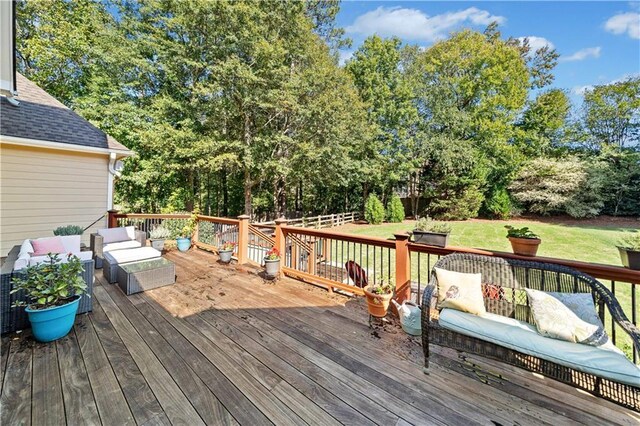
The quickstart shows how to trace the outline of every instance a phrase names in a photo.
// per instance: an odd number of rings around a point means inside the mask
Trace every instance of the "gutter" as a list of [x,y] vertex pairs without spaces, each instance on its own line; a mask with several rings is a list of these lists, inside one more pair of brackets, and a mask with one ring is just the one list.
[[114,154],[119,157],[126,157],[135,155],[134,151],[126,150],[120,150],[108,148],[91,147],[50,141],[25,138],[4,135],[0,135],[0,143],[5,144],[54,149],[78,152],[102,154]]

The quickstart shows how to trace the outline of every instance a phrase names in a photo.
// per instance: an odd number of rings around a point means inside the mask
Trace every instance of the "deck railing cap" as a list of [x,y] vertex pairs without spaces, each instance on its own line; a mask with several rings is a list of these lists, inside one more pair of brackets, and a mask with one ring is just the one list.
[[289,223],[288,222],[287,218],[281,217],[279,218],[278,218],[274,221],[277,225]]

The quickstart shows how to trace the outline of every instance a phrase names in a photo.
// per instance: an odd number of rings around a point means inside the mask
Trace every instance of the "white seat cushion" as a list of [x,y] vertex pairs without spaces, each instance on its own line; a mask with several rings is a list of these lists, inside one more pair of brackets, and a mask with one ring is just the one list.
[[98,234],[103,237],[103,244],[122,241],[135,240],[135,229],[132,225],[127,227],[123,227],[102,229],[98,230]]
[[533,325],[515,319],[489,313],[479,316],[451,309],[443,309],[440,314],[439,325],[462,334],[475,337],[530,355],[537,357],[584,372],[634,386],[640,387],[640,368],[634,364],[617,348],[611,344],[596,347],[583,344],[564,341],[541,336]]
[[127,250],[117,250],[104,253],[104,257],[111,265],[134,262],[161,257],[161,252],[151,247],[141,247]]
[[117,250],[127,249],[140,248],[141,246],[140,242],[136,240],[127,240],[129,241],[115,242],[109,243],[103,245],[103,253],[106,252]]

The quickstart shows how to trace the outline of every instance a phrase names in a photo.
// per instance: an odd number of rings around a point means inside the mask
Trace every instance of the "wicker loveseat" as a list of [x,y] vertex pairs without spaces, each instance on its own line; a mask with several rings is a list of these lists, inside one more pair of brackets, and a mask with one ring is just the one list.
[[104,258],[104,253],[117,250],[123,250],[144,247],[146,246],[146,232],[137,230],[132,226],[101,229],[96,233],[90,234],[90,247],[94,257],[95,263],[95,267],[100,270],[103,266]]
[[[551,292],[574,293],[591,293],[600,318],[604,322],[605,308],[609,311],[611,317],[631,338],[636,350],[640,350],[640,331],[626,317],[619,303],[605,286],[593,278],[576,270],[562,266],[532,261],[515,260],[469,254],[453,254],[443,257],[435,264],[430,281],[423,294],[422,329],[426,373],[429,366],[429,344],[439,345],[499,360],[558,380],[635,410],[640,410],[640,380],[632,379],[631,384],[585,372],[584,368],[563,362],[553,362],[541,355],[537,356],[517,350],[512,346],[498,344],[500,339],[489,341],[483,333],[469,333],[473,328],[455,328],[446,322],[446,315],[454,311],[448,309],[440,310],[437,306],[437,280],[435,268],[464,273],[480,273],[486,310],[489,318],[503,318],[504,323],[520,321],[521,328],[533,328],[534,320],[529,307],[525,288]],[[579,345],[576,349],[586,350],[587,345],[560,341],[536,335],[537,339],[550,339],[550,344]],[[629,362],[628,370],[638,367]],[[506,336],[512,330],[505,330]],[[461,315],[473,315],[456,312]],[[486,321],[483,317],[477,321]]]

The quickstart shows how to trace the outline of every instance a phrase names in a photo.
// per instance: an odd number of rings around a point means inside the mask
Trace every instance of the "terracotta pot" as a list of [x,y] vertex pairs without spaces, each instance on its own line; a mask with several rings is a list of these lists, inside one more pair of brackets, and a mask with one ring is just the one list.
[[363,289],[365,293],[366,298],[369,312],[372,316],[376,317],[381,318],[385,317],[390,304],[393,293],[385,294],[378,294],[370,292],[371,286],[368,286]]
[[535,238],[521,238],[509,237],[510,243],[511,243],[514,254],[525,256],[536,256],[537,251],[538,247],[541,243],[541,239]]

